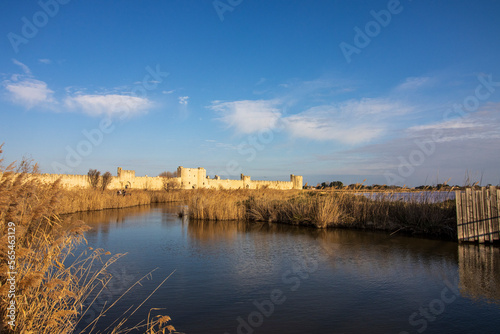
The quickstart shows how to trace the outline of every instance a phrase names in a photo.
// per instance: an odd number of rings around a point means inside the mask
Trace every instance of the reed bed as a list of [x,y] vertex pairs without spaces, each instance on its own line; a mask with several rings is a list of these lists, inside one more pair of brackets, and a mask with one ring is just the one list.
[[239,219],[244,216],[245,212],[244,208],[236,197],[231,196],[231,193],[210,190],[206,191],[198,191],[196,195],[191,197],[188,202],[190,216],[194,219],[207,220],[234,220]]
[[187,204],[189,217],[193,219],[258,221],[310,226],[319,228],[340,227],[381,230],[417,235],[423,235],[448,239],[456,239],[456,226],[455,205],[454,201],[448,201],[435,203],[431,201],[432,194],[421,193],[404,200],[399,198],[397,193],[390,192],[382,193],[378,192],[376,197],[370,198],[351,192],[334,191],[330,192],[304,191],[246,190],[198,190],[193,192]]
[[186,201],[188,193],[182,190],[163,191],[145,190],[128,190],[125,196],[117,194],[116,190],[105,190],[105,191],[88,188],[82,189],[70,189],[62,190],[60,198],[58,202],[57,210],[59,214],[64,214],[85,211],[94,211],[98,210],[122,208],[143,205],[148,205],[154,203],[161,203],[181,201]]
[[[85,241],[83,233],[89,228],[81,221],[62,220],[58,214],[61,212],[82,209],[76,206],[69,206],[68,193],[62,189],[59,183],[45,184],[36,179],[37,166],[28,161],[23,161],[17,166],[13,164],[2,168],[2,144],[0,146],[0,333],[73,333],[78,323],[91,303],[90,296],[98,296],[112,278],[106,269],[124,254],[112,255],[102,249],[88,250],[75,259],[72,253],[79,244]],[[150,318],[146,323],[129,328],[125,325],[127,317],[118,320],[115,326],[109,329],[108,333],[126,333],[138,329],[148,334],[161,333],[171,333],[176,330],[169,324],[170,317],[158,315]],[[96,207],[95,199],[87,193],[80,193],[71,201],[86,200],[84,207],[89,208]],[[104,314],[100,313],[85,333],[92,333],[96,323]],[[68,205],[64,211],[61,205]]]

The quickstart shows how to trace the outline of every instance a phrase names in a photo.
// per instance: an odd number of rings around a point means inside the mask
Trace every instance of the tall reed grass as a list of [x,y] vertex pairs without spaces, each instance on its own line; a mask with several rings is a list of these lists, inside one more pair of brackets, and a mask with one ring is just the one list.
[[429,196],[429,194],[416,195],[405,200],[398,199],[397,194],[392,192],[380,193],[372,199],[353,192],[334,191],[330,192],[304,191],[246,190],[199,190],[193,191],[188,202],[188,213],[191,219],[260,221],[312,226],[319,228],[338,227],[347,227],[365,229],[383,230],[402,233],[424,235],[456,240],[456,226],[455,205],[454,201],[449,201],[434,203],[428,198],[418,196]]
[[180,190],[165,191],[145,190],[128,190],[125,196],[119,195],[113,190],[101,190],[89,188],[69,189],[61,190],[61,195],[58,201],[57,210],[58,214],[64,214],[85,211],[91,211],[122,208],[143,205],[148,205],[154,203],[161,203],[181,201],[187,199],[187,192]]
[[[0,333],[72,333],[89,305],[89,297],[97,295],[105,288],[111,278],[106,269],[124,254],[117,254],[113,256],[101,249],[94,250],[89,254],[85,253],[74,259],[73,252],[79,243],[85,242],[83,232],[89,228],[81,221],[63,221],[58,214],[62,212],[82,209],[76,205],[68,204],[81,199],[87,208],[97,206],[92,193],[79,194],[71,200],[64,196],[68,194],[57,182],[50,184],[40,183],[36,177],[37,165],[27,160],[23,161],[17,166],[13,164],[3,168],[2,145],[0,147]],[[169,324],[170,318],[163,316],[154,316],[141,327],[126,328],[123,318],[109,333],[127,333],[138,328],[147,333],[172,333],[175,329]],[[15,319],[9,325],[8,308],[11,304],[15,304]],[[93,328],[89,328],[85,333],[91,333]],[[15,233],[9,234],[13,229]]]

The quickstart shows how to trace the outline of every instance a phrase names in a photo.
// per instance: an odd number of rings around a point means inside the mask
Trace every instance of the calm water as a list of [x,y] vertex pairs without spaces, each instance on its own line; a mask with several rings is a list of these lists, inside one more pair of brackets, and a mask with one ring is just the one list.
[[[500,326],[500,251],[498,247],[459,246],[455,243],[403,237],[377,233],[341,230],[319,230],[281,225],[189,221],[177,218],[178,207],[173,204],[80,214],[79,218],[91,224],[92,230],[86,233],[88,246],[104,249],[113,253],[129,253],[109,268],[114,277],[109,287],[97,301],[97,305],[112,302],[141,277],[157,267],[151,278],[124,296],[115,309],[110,310],[99,326],[101,330],[132,305],[138,306],[171,272],[175,272],[131,319],[135,323],[146,318],[150,308],[163,308],[160,313],[169,315],[178,331],[186,333],[461,333],[497,333]],[[83,322],[91,320],[96,310],[92,309]]]

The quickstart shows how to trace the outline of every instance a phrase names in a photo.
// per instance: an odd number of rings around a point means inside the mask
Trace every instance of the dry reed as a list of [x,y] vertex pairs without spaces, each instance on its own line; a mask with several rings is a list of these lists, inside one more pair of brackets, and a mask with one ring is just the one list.
[[94,211],[98,210],[122,208],[143,205],[148,205],[154,203],[160,203],[181,201],[185,200],[187,192],[180,190],[165,191],[143,190],[128,190],[125,196],[117,194],[116,190],[105,190],[105,191],[87,188],[68,189],[61,190],[61,196],[58,203],[57,212],[63,214],[85,211]]
[[384,230],[394,232],[432,236],[448,239],[456,239],[456,222],[454,201],[448,201],[435,203],[431,201],[432,194],[424,192],[418,193],[406,200],[397,199],[398,194],[393,192],[377,193],[377,197],[369,198],[354,192],[330,191],[326,192],[308,191],[245,190],[196,190],[191,193],[191,197],[187,203],[189,208],[188,213],[190,218],[195,219],[222,220],[239,220],[273,222],[300,225],[313,226],[318,228],[337,227]]
[[[85,241],[83,233],[88,228],[82,221],[62,221],[57,213],[75,210],[101,208],[95,193],[90,191],[74,193],[72,198],[67,191],[61,189],[59,182],[48,184],[40,183],[36,176],[38,168],[31,160],[23,160],[17,167],[13,164],[3,168],[2,145],[0,145],[0,319],[0,332],[5,333],[72,333],[88,307],[88,297],[98,295],[111,279],[106,269],[124,254],[117,254],[104,261],[102,257],[106,257],[110,254],[101,249],[95,250],[89,254],[83,253],[75,259],[72,253],[79,244]],[[163,316],[151,318],[145,326],[145,333],[170,333],[175,330],[168,322],[170,318]],[[127,333],[138,327],[124,328],[123,322],[111,329],[111,333]],[[14,302],[15,308],[14,326],[8,323],[8,307]],[[122,205],[131,204],[122,199],[116,199],[105,205]],[[147,194],[149,201],[166,199]],[[73,204],[81,199],[83,204]],[[15,239],[15,245],[8,242]],[[144,196],[139,199],[141,205]],[[15,268],[11,262],[15,259]],[[14,229],[16,234],[9,234]]]

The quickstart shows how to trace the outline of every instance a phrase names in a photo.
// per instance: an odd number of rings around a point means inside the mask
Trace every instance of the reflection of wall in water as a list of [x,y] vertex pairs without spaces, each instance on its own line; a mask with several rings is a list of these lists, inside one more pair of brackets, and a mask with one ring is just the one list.
[[110,228],[117,224],[120,224],[124,222],[126,218],[129,219],[136,217],[147,215],[151,213],[151,206],[134,206],[136,207],[117,209],[108,209],[96,211],[81,212],[67,215],[71,220],[81,220],[92,228],[85,233],[87,236],[100,235],[107,237]]
[[463,244],[459,244],[459,264],[460,286],[460,292],[465,296],[474,299],[479,299],[481,298],[500,303],[500,248],[489,245]]
[[200,241],[201,243],[214,242],[230,242],[235,241],[239,230],[244,223],[236,221],[220,221],[216,222],[212,221],[192,220],[189,220],[188,229],[188,235],[195,241]]

